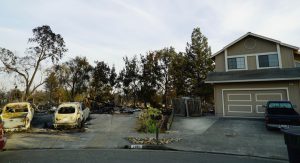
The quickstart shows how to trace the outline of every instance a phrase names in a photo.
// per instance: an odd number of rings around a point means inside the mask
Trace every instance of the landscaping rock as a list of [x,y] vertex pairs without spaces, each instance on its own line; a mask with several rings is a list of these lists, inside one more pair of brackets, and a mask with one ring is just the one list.
[[131,137],[126,138],[129,139],[127,140],[133,144],[151,144],[149,145],[160,144],[158,145],[168,144],[182,140],[182,138],[165,138],[159,139],[159,142],[157,143],[156,138],[141,138]]

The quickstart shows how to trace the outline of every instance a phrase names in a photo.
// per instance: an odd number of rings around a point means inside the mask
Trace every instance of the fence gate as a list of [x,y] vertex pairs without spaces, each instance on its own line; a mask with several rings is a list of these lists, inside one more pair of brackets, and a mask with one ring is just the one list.
[[201,104],[201,100],[198,98],[176,98],[172,100],[172,104],[174,109],[174,115],[179,116],[188,116],[186,117],[193,116],[201,116],[202,114]]

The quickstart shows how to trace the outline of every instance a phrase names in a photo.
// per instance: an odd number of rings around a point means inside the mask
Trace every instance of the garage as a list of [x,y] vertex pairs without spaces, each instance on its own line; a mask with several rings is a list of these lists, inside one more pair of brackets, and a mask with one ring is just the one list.
[[285,88],[270,88],[262,89],[256,88],[258,89],[223,89],[222,91],[223,109],[223,114],[224,116],[245,117],[263,117],[264,115],[265,110],[262,106],[268,102],[266,101],[275,100],[287,100],[289,99],[288,94],[288,90]]

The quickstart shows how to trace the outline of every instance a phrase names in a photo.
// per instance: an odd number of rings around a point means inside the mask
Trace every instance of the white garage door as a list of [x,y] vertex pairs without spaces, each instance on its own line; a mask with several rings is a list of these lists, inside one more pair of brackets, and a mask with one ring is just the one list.
[[223,90],[223,107],[224,115],[227,116],[248,117],[260,117],[264,116],[264,109],[262,105],[266,104],[267,101],[274,100],[288,100],[287,90],[285,89],[260,90],[260,89],[256,90],[252,89],[250,90]]

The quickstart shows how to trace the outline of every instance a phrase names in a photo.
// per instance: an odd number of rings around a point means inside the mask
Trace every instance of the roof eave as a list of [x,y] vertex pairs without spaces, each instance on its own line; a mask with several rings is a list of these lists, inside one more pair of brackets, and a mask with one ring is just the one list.
[[219,83],[229,83],[244,82],[253,82],[268,81],[281,81],[296,80],[300,80],[300,77],[295,77],[297,78],[277,78],[261,79],[255,79],[239,80],[232,80],[216,81],[206,81],[204,82],[210,84]]

